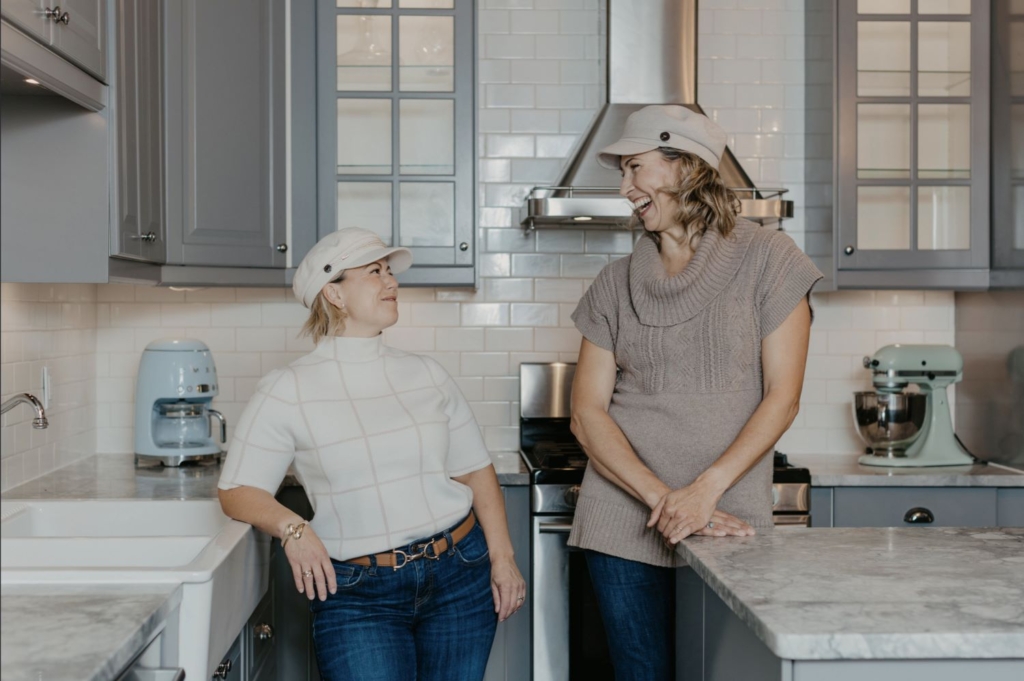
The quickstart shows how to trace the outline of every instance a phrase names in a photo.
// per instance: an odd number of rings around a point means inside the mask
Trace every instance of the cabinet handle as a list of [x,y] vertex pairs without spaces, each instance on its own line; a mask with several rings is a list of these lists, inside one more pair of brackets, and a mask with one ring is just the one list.
[[254,637],[259,641],[267,641],[272,639],[274,633],[271,625],[265,623],[254,626]]
[[934,516],[929,509],[922,507],[916,507],[908,510],[904,517],[904,522],[911,524],[929,524],[934,522]]
[[212,676],[217,679],[226,679],[232,668],[232,661],[228,659],[219,664]]
[[847,256],[851,255],[855,252],[855,248],[851,245],[848,245],[844,248],[844,252]]
[[467,242],[461,242],[459,246],[460,251],[467,251],[469,246]]
[[281,243],[276,246],[276,250],[281,253],[285,253],[288,249],[288,245],[285,243]]
[[135,240],[140,240],[144,242],[151,243],[156,241],[157,235],[153,232],[149,232],[141,235],[134,235],[130,236],[130,239]]

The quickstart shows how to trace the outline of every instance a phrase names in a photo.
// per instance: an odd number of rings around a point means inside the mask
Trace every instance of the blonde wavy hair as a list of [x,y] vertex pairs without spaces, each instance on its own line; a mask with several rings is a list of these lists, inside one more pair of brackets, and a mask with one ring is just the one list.
[[[694,248],[706,231],[712,229],[726,238],[735,227],[737,216],[740,210],[740,202],[736,194],[724,185],[719,171],[696,155],[670,147],[660,147],[657,149],[667,161],[679,161],[679,179],[676,185],[663,187],[661,191],[675,198],[678,206],[673,218],[684,227],[689,245]],[[661,235],[653,232],[645,231],[645,235],[651,238],[660,247]],[[643,228],[640,220],[635,214],[630,223],[631,229]]]
[[[310,308],[310,314],[299,333],[300,337],[310,336],[316,345],[325,337],[341,335],[344,330],[347,313],[340,309],[329,301],[321,290],[315,298]],[[336,283],[343,280],[343,275],[329,283]]]

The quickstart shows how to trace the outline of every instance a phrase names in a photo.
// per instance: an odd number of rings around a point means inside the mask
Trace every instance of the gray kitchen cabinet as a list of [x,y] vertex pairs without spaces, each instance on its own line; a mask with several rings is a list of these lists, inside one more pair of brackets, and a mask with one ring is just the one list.
[[811,487],[810,492],[810,527],[833,527],[833,488],[823,487]]
[[[499,622],[483,681],[517,681],[529,679],[531,675],[531,599],[528,597],[519,611],[505,622]],[[531,561],[530,546],[530,486],[502,486],[511,540],[517,565],[527,584],[527,593],[530,594],[530,565]]]
[[245,630],[242,631],[232,644],[222,661],[218,666],[211,678],[216,681],[245,681],[245,671],[243,658]]
[[106,82],[106,32],[107,0],[64,0],[60,2],[45,2],[41,0],[4,0],[0,5],[0,14],[24,32],[102,82]]
[[55,23],[46,13],[46,3],[42,0],[3,0],[0,4],[0,15],[25,33],[46,45],[51,44],[52,32]]
[[243,0],[185,0],[165,5],[166,170],[167,262],[172,264],[283,268],[288,264],[287,173],[287,3]]
[[835,247],[837,288],[902,288],[987,289],[990,282],[990,20],[989,2],[938,3],[914,2],[894,3],[836,2],[837,74],[836,102]]
[[[1024,38],[1024,6],[1007,0],[993,0],[992,5],[992,191],[992,287],[1024,288],[1024,77],[1024,54],[1018,45]],[[1010,48],[1016,42],[1017,46],[1015,51]]]
[[1002,527],[1024,527],[1024,488],[1000,488],[997,492],[997,526]]
[[[59,5],[61,16],[53,31],[53,48],[68,59],[101,81],[106,82],[107,0],[60,0]],[[57,6],[57,0],[53,0],[53,5]]]
[[[275,654],[277,641],[276,596],[275,584],[270,583],[266,594],[254,611],[249,620],[244,631],[246,643],[245,662],[247,681],[271,680],[276,678]],[[272,546],[272,554],[275,549],[279,550],[277,546]]]
[[[997,488],[966,487],[834,487],[812,489],[812,522],[815,527],[904,527],[913,526],[936,527],[997,527]],[[918,522],[909,522],[907,518],[914,518]],[[831,510],[825,507],[831,500]],[[831,524],[827,523],[831,514]]]
[[344,226],[360,226],[378,233],[386,243],[411,248],[415,265],[397,278],[404,285],[475,286],[476,157],[475,116],[475,4],[470,0],[429,3],[360,3],[317,0],[318,232],[320,238]]
[[117,182],[115,195],[114,238],[110,254],[152,262],[163,262],[166,258],[166,238],[164,221],[163,124],[163,17],[164,3],[160,0],[118,0],[115,13],[116,75],[116,144]]

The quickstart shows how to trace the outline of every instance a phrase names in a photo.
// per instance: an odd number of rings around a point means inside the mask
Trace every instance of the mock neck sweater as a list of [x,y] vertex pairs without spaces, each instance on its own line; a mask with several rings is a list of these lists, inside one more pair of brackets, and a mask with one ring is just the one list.
[[239,419],[218,486],[223,490],[248,485],[275,494],[292,462],[315,512],[311,525],[332,558],[340,561],[396,548],[442,531],[467,515],[473,503],[472,489],[451,479],[492,464],[470,407],[449,375],[435,360],[385,346],[380,336],[373,338],[330,337],[322,340],[311,353],[264,377]]
[[[778,327],[823,276],[786,234],[740,219],[729,237],[708,231],[681,273],[668,277],[654,241],[641,237],[632,254],[604,267],[571,316],[584,338],[614,353],[618,372],[608,412],[645,465],[674,490],[690,484],[728,449],[764,397],[760,342]],[[684,563],[655,530],[645,528],[651,510],[588,466],[579,498],[568,544],[658,566],[677,566]],[[771,457],[764,457],[724,495],[718,507],[759,528],[772,527]]]

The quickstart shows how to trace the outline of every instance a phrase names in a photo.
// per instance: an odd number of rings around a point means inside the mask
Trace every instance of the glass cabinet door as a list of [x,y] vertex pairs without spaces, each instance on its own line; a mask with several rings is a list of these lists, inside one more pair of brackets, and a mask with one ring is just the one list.
[[988,267],[989,199],[988,12],[986,0],[860,0],[837,3],[838,57],[838,95],[837,254],[838,270],[970,269]]
[[400,278],[404,283],[473,285],[475,201],[474,68],[474,10],[472,0],[320,0],[318,11],[318,148],[323,157],[319,164],[319,234],[349,226],[364,227],[378,233],[385,242],[414,250],[414,270]]
[[992,72],[993,206],[993,268],[1003,270],[1024,270],[1024,0],[993,0]]

